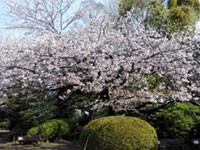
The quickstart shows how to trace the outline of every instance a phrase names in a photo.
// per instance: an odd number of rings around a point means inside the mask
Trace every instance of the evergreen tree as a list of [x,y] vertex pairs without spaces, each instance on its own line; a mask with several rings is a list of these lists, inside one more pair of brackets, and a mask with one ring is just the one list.
[[140,1],[130,0],[121,0],[119,7],[119,15],[124,16],[125,16],[128,11],[133,10],[133,18],[139,20],[136,18],[143,18],[143,22],[139,22],[147,28],[151,28],[165,35],[169,35],[169,34],[187,30],[190,25],[194,30],[195,28],[195,24],[199,17],[200,11],[200,2],[197,0],[170,0],[166,2],[168,3],[164,3],[164,1],[156,0],[150,1],[144,0]]
[[175,28],[171,31],[176,32],[183,31],[188,29],[188,26],[193,26],[191,27],[195,28],[195,22],[199,19],[200,11],[200,2],[197,0],[169,0],[168,2],[169,16],[170,22],[175,25]]
[[10,126],[11,134],[15,135],[16,134],[21,135],[25,134],[28,129],[34,126],[36,126],[42,123],[55,117],[56,109],[57,109],[56,105],[56,101],[55,97],[51,92],[47,91],[42,91],[34,89],[30,87],[23,88],[19,85],[15,87],[14,87],[7,92],[8,97],[3,99],[3,101],[6,107],[7,111],[6,110],[7,115],[6,117],[10,122]]

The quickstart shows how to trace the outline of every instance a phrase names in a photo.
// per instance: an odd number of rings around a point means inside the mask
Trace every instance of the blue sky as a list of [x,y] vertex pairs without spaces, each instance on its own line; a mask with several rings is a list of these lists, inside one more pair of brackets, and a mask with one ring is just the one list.
[[6,6],[3,0],[0,0],[0,36],[6,35],[9,34],[13,34],[20,35],[20,31],[12,30],[7,30],[3,29],[4,26],[6,22],[9,22],[10,18],[5,15],[7,10],[6,10],[5,6],[6,8]]
[[3,24],[3,21],[4,23],[7,19],[4,15],[4,14],[6,11],[5,7],[4,9],[5,5],[3,1],[4,0],[0,0],[0,26],[4,25]]
[[2,29],[2,28],[4,24],[4,22],[5,22],[9,19],[4,15],[6,11],[7,10],[3,7],[5,7],[5,5],[3,1],[4,0],[0,0],[0,33],[1,35],[3,31],[4,32]]

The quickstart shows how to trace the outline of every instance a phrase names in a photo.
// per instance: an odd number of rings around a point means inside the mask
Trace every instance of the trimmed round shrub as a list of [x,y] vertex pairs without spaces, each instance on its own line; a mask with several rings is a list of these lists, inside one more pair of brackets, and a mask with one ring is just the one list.
[[68,136],[69,132],[69,125],[64,120],[58,119],[55,119],[47,121],[40,125],[36,127],[34,127],[28,130],[27,135],[40,135],[41,139],[45,141],[54,141],[52,140],[63,138]]
[[157,135],[155,130],[150,124],[145,121],[138,118],[133,117],[119,116],[111,116],[109,117],[105,117],[91,121],[90,123],[85,126],[81,133],[79,141],[81,146],[81,150],[157,150],[157,144],[158,142]]

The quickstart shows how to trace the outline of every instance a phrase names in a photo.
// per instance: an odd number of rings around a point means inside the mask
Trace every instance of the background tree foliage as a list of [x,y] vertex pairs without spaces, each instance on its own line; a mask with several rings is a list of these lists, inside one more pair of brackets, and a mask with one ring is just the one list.
[[149,10],[148,9],[150,8],[152,1],[153,0],[121,0],[119,4],[119,15],[121,16],[125,16],[127,12],[131,10],[133,11],[134,19],[135,20],[139,22],[142,22],[143,23]]
[[152,126],[156,128],[157,132],[159,138],[183,138],[188,139],[195,138],[199,137],[199,132],[200,118],[199,113],[200,115],[200,107],[189,102],[190,103],[173,102],[155,111],[150,113],[146,113],[146,117],[145,120],[147,120]]
[[130,0],[121,0],[119,7],[119,15],[123,16],[129,11],[132,9],[134,15],[133,16],[134,19],[139,20],[136,18],[143,18],[141,23],[147,28],[152,28],[159,32],[164,34],[165,35],[182,31],[186,31],[188,28],[188,26],[192,26],[193,29],[195,29],[195,24],[199,17],[200,9],[200,4],[198,0],[172,0],[166,1],[154,0],[150,1],[144,0],[140,1]]
[[169,14],[169,18],[172,24],[176,24],[175,25],[174,31],[176,32],[186,30],[188,25],[192,25],[194,27],[196,21],[198,20],[200,12],[200,2],[197,0],[169,0],[168,3]]
[[40,124],[47,120],[49,120],[54,117],[55,117],[57,108],[55,104],[56,100],[50,91],[41,91],[32,89],[31,87],[23,88],[22,89],[20,85],[14,88],[8,92],[15,93],[15,96],[9,96],[9,93],[7,93],[8,97],[3,100],[4,104],[5,104],[7,109],[6,114],[6,118],[11,121],[10,122],[10,126],[11,134],[16,135],[14,134],[21,135],[25,134],[28,129],[32,127]]

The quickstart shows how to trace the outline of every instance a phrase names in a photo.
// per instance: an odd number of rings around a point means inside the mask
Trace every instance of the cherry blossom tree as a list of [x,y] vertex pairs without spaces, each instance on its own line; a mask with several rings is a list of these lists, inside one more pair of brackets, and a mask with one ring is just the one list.
[[[185,36],[176,36],[176,38],[167,39],[154,31],[146,30],[138,25],[135,29],[130,22],[130,18],[124,18],[117,23],[119,24],[116,28],[116,22],[110,21],[109,17],[105,16],[91,19],[87,27],[77,27],[65,33],[59,35],[52,32],[45,34],[36,34],[30,37],[18,40],[11,43],[0,43],[1,54],[0,57],[1,60],[0,65],[1,89],[14,85],[20,81],[24,87],[30,82],[36,82],[40,84],[39,88],[57,89],[69,86],[71,88],[66,88],[62,95],[58,98],[62,100],[67,100],[67,96],[74,90],[78,89],[89,92],[92,91],[99,93],[106,91],[107,96],[106,100],[100,97],[94,102],[90,104],[95,109],[99,108],[105,105],[110,105],[117,110],[133,110],[137,102],[150,103],[165,103],[169,101],[187,101],[192,100],[199,101],[200,83],[200,65],[199,52],[200,44],[197,37]],[[156,84],[152,91],[149,87],[149,80],[148,76],[153,74],[161,80]]]
[[88,11],[90,6],[89,0],[35,0],[4,0],[7,5],[8,9],[7,15],[12,19],[11,23],[8,23],[6,28],[9,29],[22,29],[28,31],[28,33],[31,33],[35,31],[42,31],[47,30],[54,33],[60,33],[65,30],[71,25],[85,16]]

